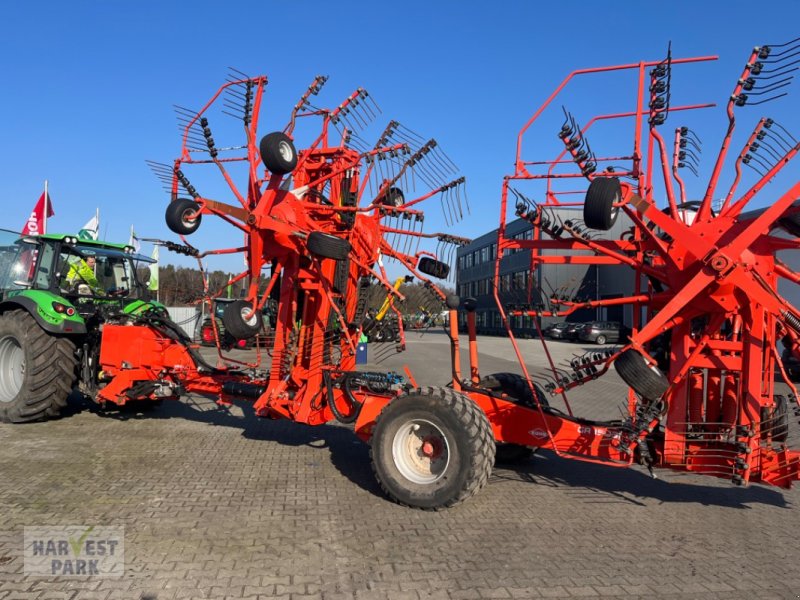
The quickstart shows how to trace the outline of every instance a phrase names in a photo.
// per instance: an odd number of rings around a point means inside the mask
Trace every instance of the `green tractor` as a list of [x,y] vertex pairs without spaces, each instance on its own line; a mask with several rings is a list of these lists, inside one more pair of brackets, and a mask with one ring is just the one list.
[[22,423],[58,415],[74,387],[89,397],[96,396],[99,383],[98,362],[103,322],[156,313],[163,322],[169,321],[163,306],[150,301],[142,280],[151,259],[134,253],[130,246],[82,239],[68,235],[51,235],[26,236],[0,229],[0,422]]

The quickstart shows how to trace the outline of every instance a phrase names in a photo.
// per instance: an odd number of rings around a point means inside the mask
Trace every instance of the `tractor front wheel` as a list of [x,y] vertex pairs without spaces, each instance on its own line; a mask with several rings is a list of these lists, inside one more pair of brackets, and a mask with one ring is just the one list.
[[400,504],[426,510],[437,510],[451,507],[469,498],[484,486],[490,476],[495,456],[495,444],[490,424],[485,414],[471,399],[448,388],[428,388],[418,389],[391,401],[379,414],[371,442],[372,467],[378,481],[385,493]]
[[74,344],[68,338],[50,336],[40,328],[31,315],[24,311],[15,310],[0,314],[0,422],[21,423],[57,416],[66,403],[75,381],[76,356]]

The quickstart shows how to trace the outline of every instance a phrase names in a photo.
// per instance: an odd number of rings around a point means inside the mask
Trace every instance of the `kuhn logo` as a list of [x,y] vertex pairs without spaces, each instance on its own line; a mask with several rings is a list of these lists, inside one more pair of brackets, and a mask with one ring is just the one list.
[[544,439],[548,437],[548,435],[546,431],[541,429],[536,429],[529,431],[529,434],[535,438],[540,439]]

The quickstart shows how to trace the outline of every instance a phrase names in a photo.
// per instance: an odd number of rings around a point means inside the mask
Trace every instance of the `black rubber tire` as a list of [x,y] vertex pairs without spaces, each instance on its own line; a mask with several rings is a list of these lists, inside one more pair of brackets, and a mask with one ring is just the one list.
[[380,198],[380,204],[392,207],[401,207],[405,203],[404,194],[400,188],[394,187],[390,187]]
[[619,178],[613,177],[599,177],[592,180],[586,193],[583,211],[583,220],[588,227],[597,230],[605,231],[610,229],[616,221],[620,210],[612,205],[621,201],[621,190]]
[[246,321],[244,315],[249,314],[252,310],[252,306],[250,302],[243,300],[236,300],[225,307],[222,317],[222,321],[225,329],[225,334],[230,336],[237,340],[245,340],[253,337],[263,330],[263,316],[262,312],[258,310]]
[[[537,399],[545,408],[549,405],[546,397],[541,387],[534,382],[535,398],[525,378],[515,373],[502,372],[493,374],[483,378],[478,386],[492,392],[505,394],[516,403],[529,408],[537,408]],[[496,453],[495,464],[518,464],[529,460],[533,456],[537,449],[517,444],[500,442],[496,444]]]
[[[491,426],[485,414],[471,399],[448,388],[425,387],[398,397],[387,404],[378,416],[371,440],[370,455],[374,474],[383,491],[392,499],[402,505],[427,510],[438,510],[452,507],[471,497],[485,485],[491,473],[495,455],[495,446]],[[430,478],[430,481],[412,481],[401,469],[409,470],[401,451],[405,449],[410,461],[421,454],[410,447],[421,441],[415,436],[422,435],[413,425],[421,425],[423,431],[435,431],[441,434],[430,443],[442,443],[447,454],[445,463],[441,472],[426,475],[424,464],[421,468],[418,479]]]
[[[185,198],[178,198],[168,204],[165,215],[165,220],[169,229],[175,233],[182,235],[188,235],[194,233],[199,227],[201,223],[202,215],[196,212],[200,210],[199,204],[193,200]],[[192,221],[189,217],[193,217]]]
[[340,261],[348,259],[351,249],[350,241],[322,232],[315,231],[308,234],[306,244],[309,252],[320,257]]
[[434,259],[430,257],[425,256],[420,259],[417,267],[419,271],[427,275],[440,279],[445,279],[449,274],[450,268],[448,264]]
[[614,360],[615,369],[623,380],[638,394],[645,400],[659,400],[669,387],[668,379],[658,368],[650,365],[640,353],[630,348]]
[[604,345],[607,341],[607,340],[606,336],[602,335],[599,335],[596,340],[596,343],[599,345]]
[[261,139],[259,147],[261,157],[263,162],[266,167],[272,174],[283,175],[292,172],[297,164],[298,158],[295,146],[291,138],[282,132],[274,132],[266,135]]
[[[52,336],[41,329],[31,315],[21,309],[0,314],[0,422],[19,423],[34,421],[57,416],[66,404],[76,379],[76,368],[77,362],[74,343],[69,338]],[[12,381],[13,364],[19,357],[24,361],[17,373],[17,383]]]

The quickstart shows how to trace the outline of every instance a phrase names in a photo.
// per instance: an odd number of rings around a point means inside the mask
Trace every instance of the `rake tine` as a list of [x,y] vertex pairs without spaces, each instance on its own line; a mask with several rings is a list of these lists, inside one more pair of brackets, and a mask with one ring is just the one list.
[[454,225],[458,220],[458,219],[451,201],[452,200],[449,193],[445,193],[443,196],[447,204],[448,210],[451,217],[451,221]]
[[[766,141],[762,140],[763,141],[759,142],[757,148],[761,148],[765,149],[772,158],[777,161],[782,158],[780,154]],[[752,147],[754,145],[751,145],[751,151],[756,151]]]
[[383,114],[379,106],[372,96],[364,89],[364,98],[366,103],[368,101],[377,113],[377,115]]
[[434,152],[430,152],[425,156],[430,157],[426,162],[425,165],[429,173],[431,173],[432,177],[438,181],[441,181],[440,185],[445,185],[448,178],[448,173],[444,171],[436,161]]
[[777,121],[773,121],[773,125],[775,125],[781,129],[792,141],[794,144],[792,145],[797,145],[797,141],[791,133],[783,126],[778,122]]
[[444,201],[444,197],[442,197],[441,199],[440,197],[440,202],[442,209],[442,213],[447,227],[451,227],[451,223],[449,222],[447,213],[445,209]]
[[225,89],[225,94],[242,100],[243,102],[247,97],[245,92],[239,90],[234,87],[229,87]]
[[424,138],[423,138],[417,134],[412,130],[401,124],[398,124],[400,129],[404,131],[406,135],[410,136],[416,139],[421,143],[424,143]]
[[[367,124],[360,115],[354,100],[354,102],[349,105],[343,109],[342,114],[346,116],[350,121],[350,122],[356,124],[357,130],[362,131],[367,128]],[[356,129],[351,126],[350,129]]]
[[463,209],[461,197],[462,190],[461,189],[462,183],[458,183],[453,187],[453,192],[456,196],[458,203],[460,216],[463,221],[464,218]]
[[454,174],[458,173],[458,169],[456,165],[447,156],[441,148],[442,147],[437,144],[435,148],[434,157],[436,161],[440,164],[445,171],[450,174]]
[[[408,255],[409,250],[412,245],[411,243],[412,241],[413,235],[406,234],[403,246],[403,253]],[[416,220],[412,219],[410,226],[407,230],[412,234],[416,232]]]
[[371,123],[378,119],[378,113],[372,110],[372,107],[365,100],[361,105],[362,109],[369,119]]
[[244,108],[240,105],[229,102],[227,99],[223,99],[222,105],[231,110],[239,112],[243,114],[245,113],[245,112]]

